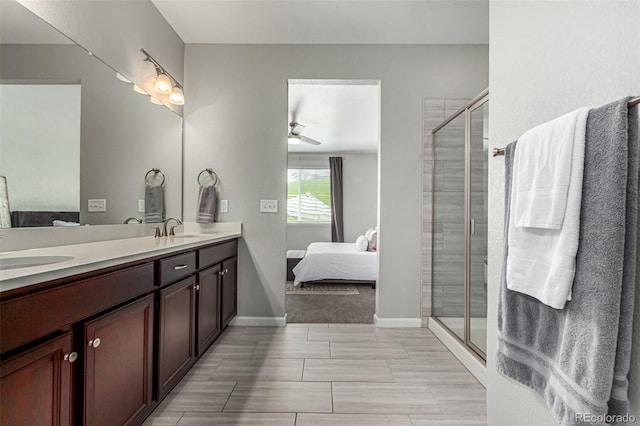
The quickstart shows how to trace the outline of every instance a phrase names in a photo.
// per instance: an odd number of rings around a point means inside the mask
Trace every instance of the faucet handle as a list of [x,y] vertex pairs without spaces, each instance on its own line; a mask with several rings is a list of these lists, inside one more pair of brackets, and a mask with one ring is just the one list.
[[169,236],[175,236],[175,229],[180,225],[174,225],[170,227]]
[[155,229],[155,233],[154,237],[157,238],[163,237],[162,236],[162,232],[160,226],[155,226],[151,228],[154,229]]

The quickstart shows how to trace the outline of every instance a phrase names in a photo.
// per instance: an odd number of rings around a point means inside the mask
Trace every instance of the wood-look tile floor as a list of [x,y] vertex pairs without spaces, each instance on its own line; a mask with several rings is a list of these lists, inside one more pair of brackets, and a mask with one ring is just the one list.
[[145,425],[173,426],[202,425],[287,425],[309,426],[376,425],[395,426],[486,425],[485,390],[476,380],[428,329],[379,329],[372,325],[312,324],[290,324],[283,328],[257,327],[229,327],[147,420]]

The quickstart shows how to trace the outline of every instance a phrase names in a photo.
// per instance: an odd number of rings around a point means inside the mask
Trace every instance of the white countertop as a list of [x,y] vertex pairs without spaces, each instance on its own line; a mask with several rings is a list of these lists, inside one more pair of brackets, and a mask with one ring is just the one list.
[[0,292],[11,290],[26,286],[103,268],[164,254],[240,237],[242,228],[238,227],[211,232],[179,234],[174,237],[165,237],[157,238],[150,236],[104,241],[4,252],[0,253],[0,259],[40,256],[72,256],[72,259],[52,264],[8,269],[0,271]]

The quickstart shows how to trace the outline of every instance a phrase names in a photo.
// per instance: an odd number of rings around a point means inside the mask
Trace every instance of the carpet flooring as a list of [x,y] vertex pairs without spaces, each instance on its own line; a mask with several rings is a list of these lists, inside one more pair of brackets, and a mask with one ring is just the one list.
[[373,323],[373,317],[375,310],[375,289],[371,289],[371,285],[356,285],[359,294],[347,295],[298,295],[286,294],[285,311],[287,315],[287,322],[292,323],[352,323],[369,324]]
[[286,294],[291,295],[299,294],[304,295],[309,295],[313,294],[322,295],[355,295],[359,293],[357,288],[355,285],[345,284],[322,284],[308,283],[303,286],[296,287],[292,281],[287,281]]

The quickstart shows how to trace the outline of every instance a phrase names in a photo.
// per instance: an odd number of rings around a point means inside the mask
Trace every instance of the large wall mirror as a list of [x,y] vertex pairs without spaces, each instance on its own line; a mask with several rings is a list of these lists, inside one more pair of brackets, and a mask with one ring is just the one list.
[[76,44],[16,1],[3,1],[0,17],[0,169],[0,184],[6,180],[6,189],[13,227],[26,226],[52,226],[53,219],[92,225],[121,223],[129,217],[145,219],[143,211],[145,192],[164,181],[164,216],[182,218],[182,118],[164,106],[152,104],[149,96],[134,92],[133,85],[109,66]]

